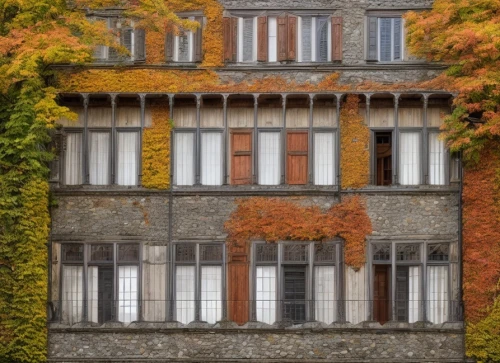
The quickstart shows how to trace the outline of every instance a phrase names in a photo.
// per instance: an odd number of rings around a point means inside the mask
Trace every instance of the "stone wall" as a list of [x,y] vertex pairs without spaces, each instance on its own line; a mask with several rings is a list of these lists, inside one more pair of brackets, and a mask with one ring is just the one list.
[[353,329],[327,328],[328,329],[255,330],[236,329],[220,331],[214,330],[208,331],[200,329],[183,330],[159,329],[99,332],[95,330],[83,330],[79,332],[60,330],[51,330],[49,337],[49,362],[145,362],[151,360],[155,362],[235,362],[239,361],[252,362],[383,362],[463,362],[463,331],[459,329],[401,329],[397,330],[377,329]]

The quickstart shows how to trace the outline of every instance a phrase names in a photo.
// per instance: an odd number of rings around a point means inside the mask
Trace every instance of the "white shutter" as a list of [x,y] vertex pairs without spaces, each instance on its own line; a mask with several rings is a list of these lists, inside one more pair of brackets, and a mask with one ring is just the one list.
[[201,135],[201,184],[206,185],[222,185],[222,133],[218,132],[203,132]]
[[68,133],[66,137],[65,167],[65,185],[75,185],[82,184],[82,155],[83,157],[82,148],[82,133]]
[[400,162],[399,179],[401,185],[416,185],[420,184],[420,132],[402,132],[400,135]]
[[90,159],[89,168],[90,184],[95,185],[105,185],[109,184],[110,156],[109,154],[110,150],[110,132],[90,132]]
[[119,266],[118,271],[119,282],[118,291],[118,321],[125,323],[129,323],[137,320],[138,298],[138,266]]
[[242,62],[250,62],[254,61],[254,18],[243,18],[243,29],[242,48],[243,46],[242,53]]
[[118,132],[118,140],[117,183],[119,185],[137,185],[137,168],[138,136],[139,136],[137,132]]
[[195,266],[177,266],[176,269],[176,320],[184,324],[187,324],[195,320]]
[[317,51],[316,61],[321,62],[326,62],[328,59],[328,17],[317,17],[316,22],[316,53]]
[[428,304],[427,313],[427,317],[429,321],[435,324],[439,324],[448,321],[448,302],[449,298],[448,285],[448,266],[428,266],[427,285],[427,298]]
[[402,31],[402,23],[401,18],[394,18],[393,21],[393,60],[400,60],[402,59],[401,52],[402,41],[401,37]]
[[221,266],[201,266],[201,320],[213,324],[222,319],[222,270]]
[[429,183],[432,185],[445,185],[445,154],[444,141],[439,139],[439,133],[433,132],[429,134]]
[[301,61],[308,62],[312,61],[312,44],[311,40],[312,34],[312,17],[308,16],[304,17],[301,17],[301,34],[300,32],[301,39],[300,46],[302,58]]
[[88,266],[88,270],[87,274],[88,276],[87,285],[87,294],[88,308],[87,306],[88,320],[92,322],[98,323],[98,266]]
[[191,36],[190,31],[182,31],[177,37],[176,35],[177,53],[178,57],[177,61],[182,62],[189,62],[190,60],[190,42]]
[[408,315],[409,323],[413,323],[419,320],[420,302],[420,266],[410,266],[409,269],[409,313]]
[[329,324],[336,320],[337,311],[336,310],[337,303],[335,293],[335,266],[315,266],[314,286],[315,316],[315,320]]
[[176,185],[194,185],[194,133],[175,133],[175,167]]
[[263,322],[269,324],[273,324],[276,319],[276,267],[272,266],[257,266],[256,271],[256,315],[257,321]]
[[280,156],[280,140],[281,136],[280,132],[259,132],[259,184],[264,185],[279,185],[281,177]]
[[277,18],[275,17],[268,17],[268,61],[271,62],[276,62],[277,60]]
[[334,155],[335,151],[335,135],[333,132],[329,133],[320,133],[318,132],[314,134],[314,181],[315,185],[334,185],[335,181],[335,159]]
[[391,48],[392,40],[392,18],[379,18],[379,61],[392,61],[392,46]]
[[62,300],[62,317],[63,321],[71,325],[82,320],[83,304],[83,266],[63,266],[63,277]]

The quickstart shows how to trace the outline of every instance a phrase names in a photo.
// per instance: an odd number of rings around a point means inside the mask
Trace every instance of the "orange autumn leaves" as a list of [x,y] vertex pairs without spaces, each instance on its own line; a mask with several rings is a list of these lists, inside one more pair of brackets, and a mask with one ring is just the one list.
[[237,208],[231,215],[225,226],[228,233],[228,242],[237,245],[244,245],[253,239],[262,239],[268,242],[275,242],[280,240],[303,241],[325,241],[339,237],[345,239],[345,263],[355,269],[359,269],[365,262],[365,242],[366,236],[372,233],[372,226],[363,199],[358,196],[346,198],[340,203],[333,206],[326,211],[322,211],[318,206],[302,206],[296,203],[278,198],[268,198],[258,197],[246,199],[239,201]]

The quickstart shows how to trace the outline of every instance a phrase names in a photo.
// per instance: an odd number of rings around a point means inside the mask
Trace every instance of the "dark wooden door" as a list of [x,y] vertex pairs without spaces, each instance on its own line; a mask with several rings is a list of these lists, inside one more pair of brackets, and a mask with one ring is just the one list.
[[288,132],[287,137],[287,184],[307,184],[308,168],[308,136],[307,132]]
[[397,266],[396,273],[396,315],[398,321],[408,321],[409,290],[409,266]]
[[114,316],[113,309],[113,267],[99,267],[98,272],[98,322],[102,324],[102,323],[113,320]]
[[283,319],[289,319],[295,322],[304,322],[306,319],[306,276],[305,267],[302,266],[298,267],[284,267],[284,290],[283,313]]
[[389,320],[389,303],[390,299],[389,292],[389,266],[383,265],[375,266],[374,283],[374,295],[373,308],[374,320],[379,322],[383,324]]
[[232,155],[231,168],[231,184],[251,184],[252,180],[252,136],[251,132],[233,132],[231,135]]

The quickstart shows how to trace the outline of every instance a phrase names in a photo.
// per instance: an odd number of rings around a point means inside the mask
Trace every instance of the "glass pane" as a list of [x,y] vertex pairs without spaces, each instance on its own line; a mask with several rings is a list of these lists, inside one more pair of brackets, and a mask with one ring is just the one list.
[[205,132],[201,134],[201,181],[202,185],[222,185],[222,133],[218,132]]
[[83,305],[83,266],[63,266],[63,275],[62,298],[62,320],[70,325],[82,321]]
[[448,266],[429,266],[427,272],[427,298],[428,302],[427,307],[427,319],[433,323],[436,324],[442,323],[448,320],[449,299],[448,270]]
[[178,262],[195,262],[196,260],[196,245],[194,244],[178,244],[176,245],[176,249],[175,260]]
[[259,262],[276,262],[277,260],[277,245],[273,243],[269,244],[258,244],[256,247],[256,261]]
[[420,261],[420,244],[397,244],[396,247],[396,260],[399,261]]
[[139,261],[139,245],[137,244],[119,244],[118,247],[118,260],[121,262],[126,261],[135,262]]
[[201,266],[201,320],[213,324],[222,319],[222,266]]
[[176,280],[175,284],[176,300],[176,320],[184,324],[187,324],[195,320],[195,266],[176,266]]
[[91,245],[90,254],[90,260],[96,262],[112,262],[113,260],[113,246],[112,244],[108,244],[106,245]]
[[373,261],[390,261],[391,259],[391,244],[372,244]]
[[75,262],[83,262],[83,252],[84,248],[83,244],[66,244],[62,246],[62,261],[66,262],[70,261]]
[[284,261],[293,262],[304,262],[308,261],[308,246],[304,245],[296,244],[287,244],[285,245],[284,246],[284,255],[283,259]]
[[334,160],[335,144],[334,133],[314,133],[314,181],[315,185],[334,185],[334,181],[335,159]]
[[200,248],[200,261],[222,261],[222,245],[201,245]]
[[403,185],[416,185],[420,184],[421,177],[420,174],[420,147],[421,141],[419,132],[402,132],[400,135],[400,182]]
[[75,185],[82,184],[82,155],[83,157],[82,148],[82,133],[68,133],[66,137],[65,162],[65,185]]
[[336,310],[337,303],[335,295],[335,289],[336,285],[335,276],[335,266],[315,266],[314,287],[315,296],[314,294],[315,306],[315,320],[329,324],[336,320],[337,311]]
[[117,159],[118,157],[117,168],[117,185],[137,185],[137,163],[138,139],[139,141],[138,133],[134,132],[118,132],[118,152]]
[[431,261],[448,261],[449,259],[449,244],[445,243],[441,243],[437,244],[428,244],[428,260]]
[[175,133],[175,159],[174,163],[176,176],[175,180],[177,185],[194,185],[194,133]]
[[110,158],[109,152],[110,150],[110,132],[90,132],[90,153],[89,168],[90,184],[95,185],[105,185],[109,184],[110,166],[109,168]]
[[119,266],[118,275],[119,273],[118,304],[119,309],[118,314],[118,320],[122,322],[127,323],[137,320],[138,298],[138,266]]
[[264,185],[279,185],[281,177],[280,158],[280,140],[281,136],[280,132],[259,132],[259,184]]
[[256,271],[256,320],[262,322],[269,324],[273,324],[276,319],[276,268],[273,266],[257,266]]
[[336,261],[336,245],[329,245],[320,243],[315,245],[315,261],[318,262],[330,262],[335,263]]

